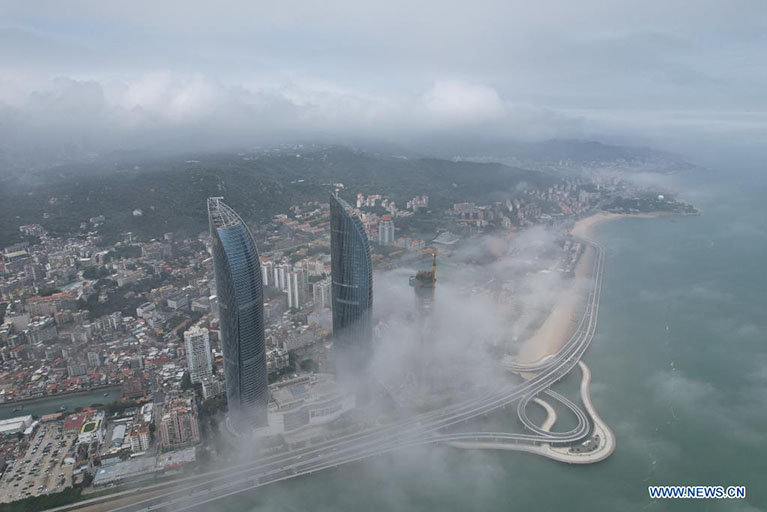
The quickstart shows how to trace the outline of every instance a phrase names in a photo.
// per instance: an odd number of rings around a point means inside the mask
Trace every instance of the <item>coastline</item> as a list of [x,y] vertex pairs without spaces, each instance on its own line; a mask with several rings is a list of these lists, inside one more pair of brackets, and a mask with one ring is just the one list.
[[576,221],[570,232],[571,235],[583,237],[587,237],[593,235],[593,229],[599,225],[606,222],[624,218],[644,218],[648,219],[661,217],[676,214],[665,212],[637,213],[614,213],[601,211],[580,219]]
[[595,250],[588,246],[581,256],[574,270],[574,276],[570,283],[564,289],[560,291],[553,308],[543,322],[536,330],[531,337],[522,343],[516,358],[519,363],[534,363],[557,353],[567,341],[571,335],[577,321],[585,290],[591,283],[591,269],[593,265]]
[[[516,357],[520,363],[534,363],[554,355],[566,342],[572,333],[578,313],[578,308],[582,300],[582,294],[584,287],[589,285],[591,278],[590,274],[595,250],[589,247],[584,252],[576,266],[574,279],[570,285],[561,291],[550,313],[532,335],[522,343]],[[593,230],[598,226],[606,222],[624,218],[657,218],[672,214],[663,212],[641,213],[632,214],[614,213],[600,211],[578,220],[570,230],[570,234],[578,237],[587,238],[593,235]]]

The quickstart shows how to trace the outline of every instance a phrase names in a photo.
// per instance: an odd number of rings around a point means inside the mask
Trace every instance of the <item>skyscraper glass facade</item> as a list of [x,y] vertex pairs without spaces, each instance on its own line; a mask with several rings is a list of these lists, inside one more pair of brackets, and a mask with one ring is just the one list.
[[264,332],[262,275],[258,252],[251,232],[240,216],[219,198],[209,198],[208,209],[213,252],[220,321],[221,342],[224,358],[224,366],[230,423],[236,430],[244,432],[251,427],[259,427],[267,425],[268,383]]
[[331,222],[332,305],[334,338],[340,349],[352,354],[356,359],[370,353],[372,342],[372,305],[373,299],[371,254],[368,239],[363,224],[348,203],[335,194],[330,199]]

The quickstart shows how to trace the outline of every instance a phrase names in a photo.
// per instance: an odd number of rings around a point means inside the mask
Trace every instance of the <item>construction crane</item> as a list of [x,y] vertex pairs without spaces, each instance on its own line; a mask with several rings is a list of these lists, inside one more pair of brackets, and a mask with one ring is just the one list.
[[436,280],[436,268],[437,248],[430,247],[418,250],[419,253],[428,253],[432,254],[432,263],[430,271],[418,271],[415,276],[411,276],[409,282],[410,286],[414,288],[416,305],[417,310],[422,319],[429,315],[433,309]]
[[416,252],[423,253],[428,253],[432,255],[432,260],[431,271],[419,271],[414,277],[419,280],[427,283],[431,283],[432,288],[436,282],[437,249],[436,247],[428,247],[430,248],[420,249]]

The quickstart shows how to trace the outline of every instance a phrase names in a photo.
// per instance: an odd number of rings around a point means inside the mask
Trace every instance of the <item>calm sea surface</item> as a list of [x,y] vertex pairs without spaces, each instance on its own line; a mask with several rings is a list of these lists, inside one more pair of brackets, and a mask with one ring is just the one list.
[[[751,174],[724,178],[723,174],[677,178],[683,197],[703,209],[703,216],[653,219],[624,219],[598,227],[595,236],[608,249],[597,335],[585,357],[593,372],[592,396],[598,410],[618,436],[617,450],[609,460],[592,466],[574,467],[516,452],[470,452],[441,447],[429,447],[383,457],[269,487],[216,504],[216,510],[274,510],[367,511],[390,510],[444,511],[489,510],[585,511],[682,510],[767,510],[767,180]],[[747,485],[746,501],[650,501],[646,486],[656,484]],[[575,397],[577,373],[558,388]],[[496,417],[492,423],[507,421]]]

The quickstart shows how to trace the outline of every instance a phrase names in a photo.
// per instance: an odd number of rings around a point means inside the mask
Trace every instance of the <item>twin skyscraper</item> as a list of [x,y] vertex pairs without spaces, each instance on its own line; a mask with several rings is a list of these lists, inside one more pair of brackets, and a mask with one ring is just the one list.
[[[264,303],[262,275],[258,250],[251,232],[240,216],[219,197],[208,198],[208,210],[219,310],[221,342],[223,352],[230,425],[233,430],[245,434],[253,428],[267,426],[267,406],[269,397],[264,326]],[[369,242],[362,223],[349,205],[336,194],[331,195],[330,208],[333,330],[336,350],[344,359],[357,365],[364,365],[372,348],[372,268]]]

